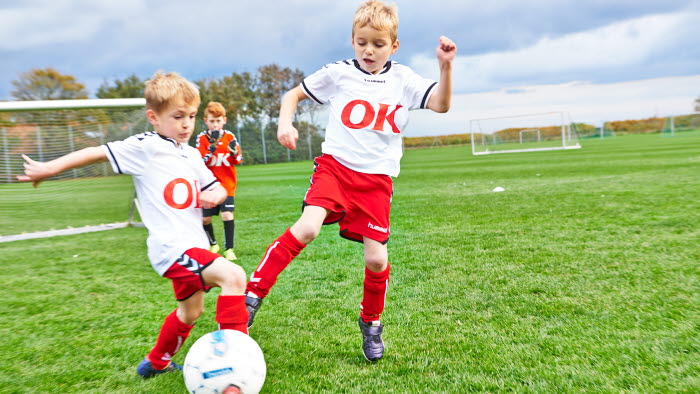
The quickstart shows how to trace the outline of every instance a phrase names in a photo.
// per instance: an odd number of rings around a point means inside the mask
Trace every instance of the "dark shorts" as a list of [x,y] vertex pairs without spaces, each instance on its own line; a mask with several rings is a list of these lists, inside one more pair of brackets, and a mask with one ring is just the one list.
[[221,256],[206,249],[196,248],[191,248],[186,251],[180,257],[162,276],[171,279],[175,296],[178,301],[184,301],[193,295],[198,291],[203,290],[208,293],[212,286],[206,286],[201,275],[203,270],[215,260]]
[[339,223],[340,235],[344,238],[363,243],[363,236],[384,244],[388,241],[390,234],[390,211],[393,192],[393,182],[390,176],[382,174],[367,174],[354,171],[342,165],[329,155],[323,155],[315,159],[314,173],[311,179],[311,184],[304,198],[304,206],[310,205],[322,207],[332,211],[325,219],[324,224]]
[[235,210],[234,197],[232,196],[227,196],[223,203],[215,207],[211,208],[203,208],[203,216],[206,217],[216,216],[219,215],[219,212],[232,212]]

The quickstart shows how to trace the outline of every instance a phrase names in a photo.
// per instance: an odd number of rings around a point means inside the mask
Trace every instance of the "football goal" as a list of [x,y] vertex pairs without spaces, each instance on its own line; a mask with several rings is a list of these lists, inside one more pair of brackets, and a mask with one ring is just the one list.
[[471,120],[469,126],[473,155],[480,155],[496,153],[506,153],[580,148],[578,136],[575,125],[570,119],[568,115],[562,112],[544,113],[519,115]]
[[23,173],[22,153],[35,160],[45,162],[83,148],[123,139],[130,135],[151,129],[145,115],[145,99],[104,99],[0,102],[0,223],[0,242],[104,230],[132,225],[140,225],[133,186],[130,177],[116,176],[107,162],[67,171],[41,183],[38,189],[33,189],[32,184],[18,182],[16,176]]

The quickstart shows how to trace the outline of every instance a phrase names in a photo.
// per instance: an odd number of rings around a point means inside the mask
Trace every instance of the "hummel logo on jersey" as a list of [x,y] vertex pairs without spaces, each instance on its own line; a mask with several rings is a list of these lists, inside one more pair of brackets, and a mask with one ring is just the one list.
[[386,83],[386,81],[384,80],[380,80],[366,79],[365,77],[364,81],[366,82],[377,83]]
[[388,233],[388,229],[386,228],[375,225],[374,225],[370,222],[368,222],[368,228],[384,233]]
[[[353,129],[362,129],[367,128],[374,120],[374,124],[370,129],[376,131],[383,131],[385,120],[391,126],[393,134],[402,132],[396,125],[394,119],[396,113],[403,105],[392,106],[387,104],[379,103],[379,108],[375,110],[374,106],[370,103],[364,100],[352,100],[343,109],[341,116],[342,123],[347,127]],[[363,119],[357,123],[353,123],[350,118],[353,109],[358,106],[363,106],[365,111]],[[390,107],[394,107],[393,111],[389,112]]]

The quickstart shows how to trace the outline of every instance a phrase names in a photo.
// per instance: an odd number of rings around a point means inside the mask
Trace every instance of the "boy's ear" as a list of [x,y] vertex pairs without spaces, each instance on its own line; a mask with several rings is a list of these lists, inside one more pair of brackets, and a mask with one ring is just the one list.
[[157,126],[158,124],[158,120],[155,111],[151,110],[153,109],[148,109],[146,112],[146,116],[149,122],[150,123],[154,126]]
[[394,43],[392,45],[392,49],[391,53],[392,55],[395,54],[399,47],[399,41],[397,38]]

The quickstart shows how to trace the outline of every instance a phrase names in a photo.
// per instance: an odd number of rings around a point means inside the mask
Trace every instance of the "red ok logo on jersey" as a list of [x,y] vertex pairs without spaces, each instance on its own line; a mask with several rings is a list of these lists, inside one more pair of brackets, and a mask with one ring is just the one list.
[[[194,200],[195,204],[195,208],[200,208],[199,203],[199,190],[198,183],[196,180],[194,188],[186,179],[180,178],[176,178],[167,184],[163,192],[164,199],[168,206],[177,209],[184,209],[189,208]],[[180,202],[175,201],[175,190],[178,185],[182,185],[185,189],[184,201]],[[182,197],[180,192],[178,197]]]
[[[399,133],[401,132],[395,123],[394,119],[396,112],[403,106],[397,105],[390,113],[389,111],[390,105],[381,103],[377,112],[372,104],[363,100],[352,100],[343,109],[341,116],[342,123],[347,127],[353,129],[360,129],[367,128],[374,120],[374,124],[370,130],[383,131],[384,123],[388,122],[392,129],[393,133]],[[350,119],[350,116],[354,108],[359,105],[364,107],[365,111],[363,119],[357,123],[353,123]]]

